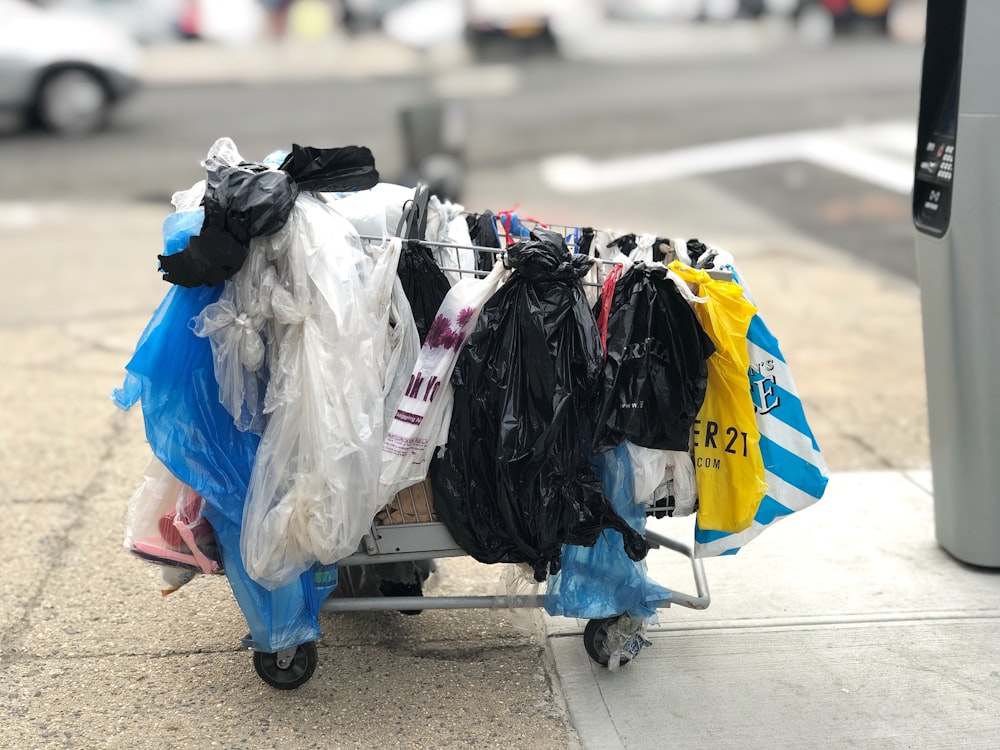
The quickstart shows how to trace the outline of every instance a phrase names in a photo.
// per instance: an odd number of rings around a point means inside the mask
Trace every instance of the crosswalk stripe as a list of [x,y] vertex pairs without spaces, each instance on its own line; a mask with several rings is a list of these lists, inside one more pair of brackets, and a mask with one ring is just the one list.
[[791,161],[803,161],[871,183],[896,193],[909,194],[912,184],[916,137],[915,128],[908,123],[895,121],[864,126],[854,125],[836,129],[822,129],[761,136],[690,147],[663,152],[601,160],[575,154],[555,155],[543,160],[541,166],[542,177],[551,188],[565,193],[580,194],[698,176]]

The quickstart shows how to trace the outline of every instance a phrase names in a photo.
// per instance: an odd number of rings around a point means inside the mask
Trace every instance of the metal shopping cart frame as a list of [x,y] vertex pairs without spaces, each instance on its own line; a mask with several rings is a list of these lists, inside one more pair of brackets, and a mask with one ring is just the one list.
[[[356,553],[338,562],[342,567],[397,562],[413,562],[467,555],[454,540],[443,523],[435,520],[387,524],[373,523]],[[544,606],[544,594],[522,594],[518,595],[420,596],[343,596],[326,598],[320,612],[403,611],[446,609],[538,609]],[[279,689],[295,689],[310,679],[318,663],[318,654],[314,641],[274,653],[254,651],[254,668],[263,681]],[[690,546],[647,528],[644,535],[651,550],[668,550],[682,555],[689,560],[696,594],[692,594],[670,588],[671,598],[648,603],[658,611],[676,605],[696,610],[708,609],[711,599],[702,560],[696,557]],[[589,620],[583,632],[584,647],[589,657],[601,666],[608,666],[611,656],[607,646],[608,630],[621,615]],[[412,487],[397,494],[390,505],[412,502]]]

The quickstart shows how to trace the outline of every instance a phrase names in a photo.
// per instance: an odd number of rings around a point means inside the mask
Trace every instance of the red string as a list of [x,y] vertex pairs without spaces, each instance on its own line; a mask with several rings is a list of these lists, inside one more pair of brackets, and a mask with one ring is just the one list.
[[514,217],[517,216],[519,222],[531,222],[540,227],[547,228],[546,224],[532,217],[522,217],[516,214],[517,204],[511,209],[499,211],[495,215],[499,218],[504,229],[506,240],[506,244],[508,247],[516,243],[519,239],[511,235]]

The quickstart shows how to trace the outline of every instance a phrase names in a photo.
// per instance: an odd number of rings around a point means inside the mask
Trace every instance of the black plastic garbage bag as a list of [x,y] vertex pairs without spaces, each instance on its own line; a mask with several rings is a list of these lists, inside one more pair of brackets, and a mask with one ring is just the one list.
[[509,249],[508,258],[515,273],[486,304],[456,364],[452,380],[456,392],[446,451],[432,463],[430,472],[438,514],[462,549],[480,562],[527,562],[540,582],[559,569],[563,544],[592,546],[606,527],[621,532],[630,559],[642,559],[648,549],[645,539],[615,512],[588,460],[592,410],[601,387],[602,352],[596,324],[580,282],[593,260],[569,253],[560,234],[540,229]]
[[299,192],[297,185],[287,173],[268,169],[259,165],[244,164],[207,172],[204,203],[205,215],[201,232],[190,240],[187,248],[172,255],[158,257],[165,281],[185,287],[219,284],[235,274],[245,262],[251,238],[265,236],[279,230],[286,222]]
[[349,146],[334,148],[316,148],[294,144],[290,153],[278,168],[289,174],[303,192],[344,192],[371,189],[380,179],[372,152],[367,147]]
[[401,250],[397,271],[406,298],[410,305],[421,344],[425,341],[429,329],[445,297],[450,289],[450,282],[435,261],[428,246],[413,242],[406,242]]
[[595,425],[593,445],[595,453],[610,450],[626,440],[644,447],[664,450],[685,451],[689,449],[690,431],[704,399],[707,385],[707,360],[715,349],[690,305],[667,275],[666,269],[638,263],[626,271],[616,283],[608,317],[603,389]]
[[160,268],[166,281],[185,287],[212,286],[231,278],[245,263],[251,239],[275,233],[285,225],[300,191],[351,191],[372,188],[379,179],[370,150],[363,147],[320,149],[295,145],[278,170],[271,169],[264,165],[246,162],[207,170],[204,202],[205,216],[201,232],[190,240],[188,247],[176,254],[159,256]]
[[[496,224],[496,215],[491,211],[487,210],[480,214],[467,214],[466,221],[472,245],[478,248],[493,248],[499,251],[501,246]],[[481,271],[489,271],[493,268],[499,254],[488,250],[476,250],[476,257],[477,269]]]
[[397,234],[404,239],[397,268],[397,273],[407,300],[410,305],[421,344],[422,345],[442,303],[451,286],[448,279],[435,260],[429,247],[419,242],[425,235],[428,214],[429,188],[422,183],[415,188],[414,199],[406,204]]

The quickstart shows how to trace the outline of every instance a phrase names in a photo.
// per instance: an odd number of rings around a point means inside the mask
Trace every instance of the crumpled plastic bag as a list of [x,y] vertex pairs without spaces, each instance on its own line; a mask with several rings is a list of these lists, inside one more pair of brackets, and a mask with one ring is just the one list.
[[231,415],[238,429],[261,434],[265,426],[264,401],[269,375],[268,349],[266,345],[267,328],[274,315],[271,305],[271,295],[278,283],[277,276],[260,244],[261,240],[255,240],[248,261],[234,277],[223,285],[222,293],[217,301],[206,306],[192,322],[192,330],[197,336],[210,339],[212,345],[215,375],[219,386],[219,400]]
[[123,546],[137,556],[160,565],[179,567],[207,574],[219,571],[219,555],[213,529],[202,514],[204,500],[191,488],[176,478],[154,457],[145,470],[143,480],[130,499],[127,510]]
[[[146,437],[154,454],[176,478],[196,491],[207,502],[202,511],[214,529],[226,576],[250,630],[250,643],[256,650],[274,652],[319,638],[318,615],[321,602],[337,584],[336,569],[312,568],[289,585],[270,592],[248,577],[240,556],[240,530],[246,490],[260,436],[237,430],[232,418],[219,401],[210,342],[196,337],[189,327],[189,321],[221,295],[222,286],[189,288],[171,286],[141,335],[135,351],[126,366],[125,383],[112,394],[112,400],[125,411],[141,401]],[[201,211],[178,211],[163,221],[164,253],[171,253],[186,246],[189,236],[201,226]],[[188,192],[175,205],[189,207]]]
[[454,407],[446,450],[431,465],[436,510],[462,549],[481,562],[528,562],[538,581],[559,570],[563,544],[592,545],[606,528],[621,531],[628,556],[640,560],[648,549],[646,542],[611,506],[589,462],[590,416],[600,381],[602,353],[596,325],[580,282],[593,259],[569,253],[560,234],[538,228],[529,239],[510,247],[507,258],[515,273],[487,303],[457,362],[452,380],[455,387]]
[[642,504],[655,511],[656,517],[678,517],[690,515],[697,509],[697,491],[695,469],[690,452],[649,449],[626,441],[623,446],[627,449],[635,484],[635,502]]
[[[496,216],[488,210],[480,214],[472,213],[466,214],[466,222],[471,244],[478,248],[494,248],[498,251],[501,247],[500,239],[496,224]],[[498,253],[477,249],[475,253],[477,268],[481,271],[487,271],[493,268],[498,258]]]
[[215,143],[202,164],[206,171],[204,191],[205,223],[182,252],[162,255],[158,258],[166,281],[186,287],[220,284],[239,271],[247,257],[252,239],[273,234],[284,226],[301,191],[361,190],[376,185],[379,176],[370,149],[353,146],[330,149],[295,146],[279,166],[245,161],[230,138],[222,138]]
[[[364,251],[374,257],[382,253],[387,241],[393,237],[400,224],[405,206],[413,199],[414,189],[388,183],[380,183],[369,190],[347,193],[319,193],[317,197],[350,222],[358,232]],[[398,264],[396,277],[393,281],[386,334],[388,338],[380,371],[386,374],[384,385],[384,428],[387,430],[392,421],[398,403],[407,387],[411,368],[419,354],[421,341],[411,305],[399,275]]]
[[450,281],[438,265],[429,246],[412,241],[405,241],[403,245],[398,266],[398,274],[416,326],[421,344],[425,342],[430,328],[441,306],[451,287]]
[[425,235],[426,240],[433,242],[433,256],[438,266],[444,269],[444,273],[450,284],[454,285],[463,278],[469,278],[477,268],[477,260],[463,206],[459,204],[444,201],[431,194],[428,205],[428,218]]
[[667,275],[665,268],[636,263],[622,273],[615,283],[610,307],[602,304],[602,315],[608,309],[603,393],[595,421],[593,449],[598,452],[610,449],[627,440],[641,446],[663,450],[684,451],[689,449],[691,428],[703,402],[708,381],[708,359],[715,349],[693,310]]
[[[605,530],[592,547],[566,545],[563,550],[562,567],[556,575],[549,578],[544,603],[546,611],[551,615],[591,619],[607,618],[627,613],[640,620],[651,621],[656,617],[657,605],[670,600],[671,591],[648,578],[644,561],[634,561],[627,556],[619,531]],[[602,480],[605,492],[620,515],[639,533],[645,533],[646,519],[644,506],[636,502],[633,486],[633,476],[627,448],[623,445],[605,453],[593,456],[592,461]]]
[[[283,586],[317,562],[328,565],[355,552],[380,505],[379,473],[385,422],[385,383],[395,378],[384,369],[392,359],[389,321],[401,242],[387,241],[377,258],[368,256],[354,227],[330,206],[309,195],[301,195],[284,230],[274,240],[268,256],[273,257],[279,283],[269,297],[275,323],[269,346],[277,353],[272,362],[264,408],[267,417],[250,480],[242,527],[241,552],[248,574],[268,589]],[[413,363],[396,360],[395,365],[411,371]]]

